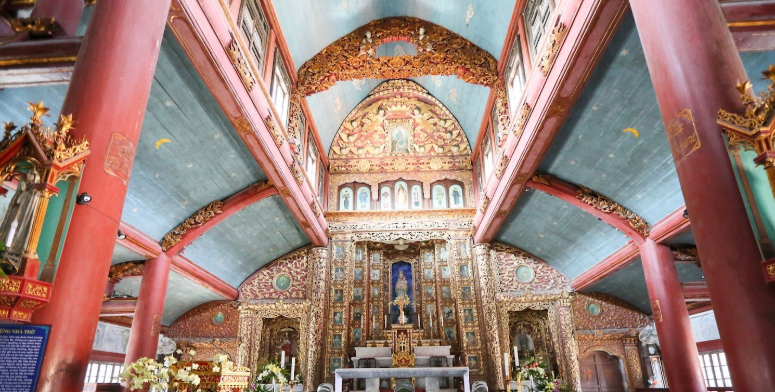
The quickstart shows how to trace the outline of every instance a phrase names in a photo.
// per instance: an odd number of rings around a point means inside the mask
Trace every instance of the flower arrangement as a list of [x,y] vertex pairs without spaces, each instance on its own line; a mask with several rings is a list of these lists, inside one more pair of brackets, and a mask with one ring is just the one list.
[[[280,367],[278,363],[271,361],[265,360],[258,363],[263,363],[263,365],[259,364],[258,369],[259,373],[251,384],[248,390],[251,392],[272,392],[272,388],[267,388],[266,385],[275,383],[282,385],[289,383],[290,375],[289,370]],[[299,371],[295,373],[293,382],[296,384],[302,384],[302,377]]]
[[524,360],[519,367],[515,368],[513,374],[516,375],[517,385],[520,386],[521,380],[530,380],[529,392],[561,392],[570,391],[561,378],[548,377],[545,371],[533,357],[530,357]]
[[[172,388],[180,390],[201,391],[200,389],[193,389],[201,383],[200,376],[194,373],[200,366],[196,363],[180,363],[172,354],[164,357],[161,363],[149,358],[141,358],[125,367],[120,376],[121,385],[133,391],[148,388],[155,391],[168,391]],[[215,364],[212,368],[212,372],[220,372],[221,368],[228,369],[233,368],[233,363],[229,361],[227,355],[220,354],[215,356]],[[195,350],[190,350],[187,354],[192,357],[196,355]],[[182,350],[178,349],[176,354],[183,354]]]

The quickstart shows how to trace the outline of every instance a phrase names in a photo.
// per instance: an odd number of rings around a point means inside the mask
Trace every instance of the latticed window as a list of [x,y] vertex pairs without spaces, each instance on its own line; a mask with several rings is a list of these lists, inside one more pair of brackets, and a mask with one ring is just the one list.
[[517,36],[512,46],[511,52],[506,70],[507,90],[509,106],[512,118],[516,111],[523,92],[526,81],[526,74],[522,54],[521,37]]
[[[489,137],[486,136],[483,145],[482,149],[483,153],[483,157],[484,173],[485,179],[488,179],[493,169],[493,152]],[[489,136],[491,129],[488,129],[487,134]]]
[[119,383],[119,378],[120,374],[123,370],[124,365],[120,363],[98,362],[90,362],[88,365],[85,379],[85,383]]
[[269,26],[266,18],[257,0],[247,0],[242,7],[240,25],[244,34],[247,39],[249,48],[255,57],[257,61],[259,69],[263,69],[266,55],[268,37],[269,33]]
[[708,387],[732,387],[731,379],[725,355],[723,351],[714,351],[700,354],[700,360],[703,374]]
[[271,81],[270,92],[274,106],[278,113],[279,117],[278,121],[286,128],[288,124],[290,89],[290,81],[283,61],[279,49],[275,51],[272,79]]
[[523,14],[527,33],[527,39],[531,58],[535,58],[540,48],[540,45],[549,27],[549,21],[554,8],[554,0],[528,0],[525,10]]

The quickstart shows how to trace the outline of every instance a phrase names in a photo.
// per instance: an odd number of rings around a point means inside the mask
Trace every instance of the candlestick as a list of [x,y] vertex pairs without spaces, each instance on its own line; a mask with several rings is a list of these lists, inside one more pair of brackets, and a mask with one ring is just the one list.
[[295,375],[295,365],[296,359],[297,358],[293,357],[291,359],[291,380],[293,380]]

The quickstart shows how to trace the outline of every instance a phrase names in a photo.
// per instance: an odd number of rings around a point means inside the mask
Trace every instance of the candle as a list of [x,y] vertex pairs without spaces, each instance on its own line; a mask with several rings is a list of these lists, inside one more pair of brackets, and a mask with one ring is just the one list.
[[551,372],[552,376],[552,380],[556,379],[555,378],[555,375],[553,369]]
[[510,372],[509,371],[509,355],[507,352],[503,354],[504,361],[504,365],[505,373],[506,377],[509,377]]
[[513,346],[514,354],[514,363],[516,367],[519,367],[518,351],[518,347],[517,346]]
[[281,368],[284,368],[285,364],[285,354],[284,350],[281,350]]
[[295,374],[295,365],[296,359],[297,358],[293,357],[291,359],[291,378],[290,382],[293,382]]
[[387,329],[387,315],[385,315],[384,318],[384,329]]
[[276,390],[276,382],[274,377],[272,380],[272,385],[273,389],[272,387],[273,392],[277,391]]
[[418,329],[422,329],[421,315],[418,315]]

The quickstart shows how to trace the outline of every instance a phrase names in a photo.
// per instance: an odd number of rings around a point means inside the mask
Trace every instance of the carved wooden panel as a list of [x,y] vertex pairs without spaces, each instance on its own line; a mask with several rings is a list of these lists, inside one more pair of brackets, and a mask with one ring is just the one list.
[[306,298],[308,279],[308,257],[309,247],[304,247],[281,257],[260,269],[246,280],[239,288],[239,297],[240,301],[264,299],[301,299]]

